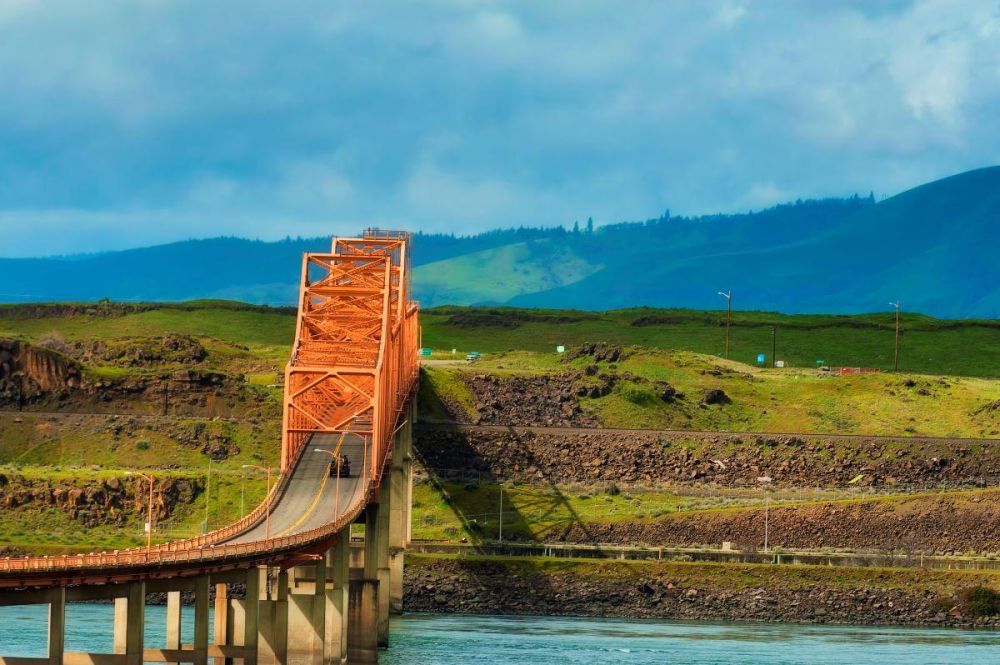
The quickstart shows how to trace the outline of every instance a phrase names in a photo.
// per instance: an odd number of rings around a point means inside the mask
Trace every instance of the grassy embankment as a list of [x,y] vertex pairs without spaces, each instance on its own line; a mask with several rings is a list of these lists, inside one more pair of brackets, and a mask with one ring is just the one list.
[[[757,351],[770,351],[770,324],[778,324],[779,356],[803,369],[772,370],[684,351],[657,351],[662,348],[709,352],[719,350],[723,334],[716,313],[633,310],[600,314],[573,312],[519,312],[512,327],[495,323],[512,317],[486,310],[444,308],[423,312],[424,344],[437,348],[502,352],[517,348],[535,352],[492,353],[474,367],[433,367],[426,370],[422,408],[435,417],[435,392],[471,411],[476,407],[458,372],[533,373],[583,369],[588,359],[566,363],[550,351],[558,344],[597,341],[650,346],[616,365],[618,374],[628,371],[646,381],[668,381],[688,397],[669,405],[654,399],[644,382],[619,384],[609,396],[582,401],[606,426],[693,429],[724,429],[978,436],[995,431],[996,423],[969,415],[977,406],[1000,397],[998,382],[979,378],[913,376],[914,386],[905,385],[909,375],[821,376],[811,367],[817,354],[831,365],[883,365],[891,355],[891,332],[886,315],[859,317],[798,317],[736,312],[733,339],[734,358],[751,360]],[[68,340],[100,339],[110,343],[171,333],[195,336],[209,352],[203,368],[245,374],[252,383],[268,385],[286,360],[295,318],[282,310],[209,304],[169,306],[118,316],[79,315],[33,318],[10,316],[11,308],[0,308],[0,336],[36,341],[55,333]],[[4,415],[0,432],[0,462],[22,475],[117,474],[135,467],[159,473],[205,475],[209,462],[203,453],[180,445],[154,428],[116,437],[105,432],[77,430],[39,419],[29,428]],[[997,322],[955,322],[908,316],[904,321],[904,368],[922,371],[952,371],[970,376],[1000,376]],[[609,515],[645,519],[692,510],[753,505],[759,498],[732,496],[697,497],[666,489],[614,497],[562,491],[560,499],[582,519],[607,519]],[[215,468],[210,515],[212,525],[233,520],[239,512],[239,489],[243,463],[274,463],[277,438],[272,422],[255,434],[251,425],[217,422],[243,451]],[[65,516],[51,516],[43,534],[27,526],[35,517],[10,513],[0,525],[0,540],[42,549],[77,536],[77,549],[141,543],[140,520],[132,520],[126,530],[84,529]],[[461,538],[464,532],[448,501],[461,501],[464,516],[491,513],[494,488],[484,484],[477,489],[445,484],[446,497],[428,485],[416,488],[415,536]],[[504,488],[505,497],[524,519],[524,536],[542,536],[559,512],[533,518],[532,507],[552,505],[547,489],[524,485]],[[202,496],[189,511],[180,510],[157,536],[196,534],[204,518]],[[700,391],[721,386],[732,399],[732,404],[700,407]],[[152,370],[108,365],[88,367],[88,371],[119,375]],[[246,507],[263,493],[263,481],[249,476],[246,483]],[[451,318],[461,312],[483,313],[487,320],[469,323]],[[632,326],[639,317],[654,317],[650,325]]]
[[[613,364],[599,363],[600,373],[633,374],[639,381],[619,380],[610,394],[600,398],[581,398],[582,408],[595,414],[603,427],[618,428],[829,433],[836,434],[877,434],[899,436],[990,437],[1000,432],[1000,413],[976,410],[1000,399],[1000,381],[994,379],[883,373],[837,377],[816,370],[759,368],[700,354],[640,349],[632,352],[626,360]],[[485,373],[520,374],[580,371],[593,361],[585,357],[566,363],[555,353],[503,352],[489,355],[472,366],[427,366],[421,396],[426,418],[443,419],[442,399],[461,406],[471,419],[475,417],[475,398],[462,380],[464,375]],[[666,381],[686,397],[666,403],[656,396],[651,382]],[[705,389],[721,388],[732,402],[708,406],[700,402]],[[579,379],[585,383],[599,380],[593,376]]]

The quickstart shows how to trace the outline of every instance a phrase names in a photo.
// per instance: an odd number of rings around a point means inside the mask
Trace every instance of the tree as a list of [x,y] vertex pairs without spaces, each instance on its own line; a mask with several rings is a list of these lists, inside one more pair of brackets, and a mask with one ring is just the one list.
[[588,217],[586,227],[586,232],[589,234],[593,233],[594,227],[594,225],[592,217]]
[[579,235],[580,231],[579,221],[574,221],[573,229],[572,231],[574,235]]

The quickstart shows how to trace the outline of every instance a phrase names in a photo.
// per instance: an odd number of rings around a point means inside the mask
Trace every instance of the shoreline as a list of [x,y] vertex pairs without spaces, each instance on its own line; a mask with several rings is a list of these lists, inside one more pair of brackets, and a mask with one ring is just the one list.
[[971,588],[996,586],[1000,576],[991,572],[829,568],[822,566],[771,566],[763,564],[698,564],[669,562],[565,560],[478,556],[409,555],[404,580],[404,610],[413,613],[682,620],[687,621],[974,628],[1000,628],[1000,613],[980,614],[966,596]]

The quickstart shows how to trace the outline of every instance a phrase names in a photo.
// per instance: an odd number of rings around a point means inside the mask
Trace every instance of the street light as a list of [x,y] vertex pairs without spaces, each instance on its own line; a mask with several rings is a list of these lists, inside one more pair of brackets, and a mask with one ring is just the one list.
[[335,519],[339,518],[340,514],[339,506],[340,502],[340,475],[342,459],[339,454],[324,448],[314,448],[312,452],[321,453],[326,453],[332,457],[336,464],[335,497]]
[[769,538],[769,503],[770,499],[767,489],[772,481],[771,476],[761,476],[756,479],[761,485],[765,493],[765,521],[764,550],[766,554],[768,552]]
[[[263,467],[252,464],[245,464],[240,467],[244,469],[251,468],[265,472],[267,477],[266,484],[266,488],[265,501],[270,492],[271,476],[272,467]],[[270,512],[270,506],[268,506],[265,515],[265,541],[269,540],[270,536],[269,526]]]
[[727,300],[727,312],[726,333],[725,356],[728,360],[730,356],[730,331],[732,308],[732,292],[730,290],[726,292],[719,291],[718,295],[725,297]]
[[210,456],[209,460],[206,484],[206,503],[203,533],[207,533],[209,524],[210,500],[211,478],[212,464],[213,460]]
[[888,303],[895,308],[895,332],[894,355],[894,366],[893,371],[898,373],[899,347],[900,323],[900,301],[898,300],[895,302]]
[[143,478],[149,482],[149,490],[147,512],[147,549],[151,548],[152,522],[152,514],[153,488],[154,480],[152,477],[140,472],[130,471],[126,471],[125,476],[131,476],[135,475]]

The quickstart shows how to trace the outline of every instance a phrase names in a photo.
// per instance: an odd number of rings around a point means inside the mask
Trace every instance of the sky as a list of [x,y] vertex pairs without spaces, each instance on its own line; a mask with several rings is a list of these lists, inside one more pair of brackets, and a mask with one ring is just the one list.
[[1000,0],[933,1],[857,0],[474,2],[467,0],[412,2],[89,0],[0,0],[0,258],[105,251],[222,234],[267,239],[354,233],[367,226],[467,234],[498,227],[569,224],[592,216],[597,225],[659,216],[665,210],[685,215],[756,209],[799,198],[875,193],[877,198],[964,170],[1000,163]]

